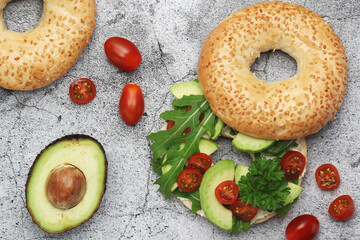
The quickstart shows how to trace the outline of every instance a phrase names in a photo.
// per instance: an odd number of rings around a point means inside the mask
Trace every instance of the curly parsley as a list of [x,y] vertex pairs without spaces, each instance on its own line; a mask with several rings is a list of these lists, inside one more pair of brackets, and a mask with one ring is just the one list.
[[284,206],[284,201],[287,196],[290,192],[290,188],[286,186],[288,184],[284,176],[284,171],[281,170],[280,161],[282,160],[279,158],[275,158],[269,160],[263,157],[256,157],[252,164],[249,168],[249,172],[244,176],[242,176],[238,184],[239,188],[239,196],[241,196],[241,201],[266,210],[273,211]]

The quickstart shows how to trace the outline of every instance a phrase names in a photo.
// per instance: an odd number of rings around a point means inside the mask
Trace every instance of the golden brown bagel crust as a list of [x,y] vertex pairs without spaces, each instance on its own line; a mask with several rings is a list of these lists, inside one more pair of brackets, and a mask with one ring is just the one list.
[[95,0],[44,0],[43,13],[38,25],[33,29],[23,33],[16,32],[6,29],[2,16],[3,10],[6,5],[10,0],[0,0],[0,12],[1,10],[0,22],[0,86],[4,88],[16,90],[30,90],[43,87],[51,83],[65,74],[75,63],[90,40],[96,23],[96,5]]
[[[254,5],[234,13],[223,20],[208,36],[204,42],[201,50],[198,67],[198,75],[201,88],[214,113],[229,126],[243,133],[256,137],[266,139],[292,139],[304,137],[318,131],[332,119],[339,108],[346,92],[347,68],[347,62],[343,45],[331,27],[317,14],[301,6],[288,3],[276,2],[267,2]],[[279,49],[287,53],[297,61],[298,72],[295,76],[278,82],[270,83],[260,80],[250,71],[250,67],[257,57],[264,51]]]

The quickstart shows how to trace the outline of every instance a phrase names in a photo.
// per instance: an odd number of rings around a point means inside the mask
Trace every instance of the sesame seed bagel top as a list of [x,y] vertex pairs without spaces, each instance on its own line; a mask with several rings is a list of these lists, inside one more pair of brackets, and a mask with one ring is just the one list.
[[96,18],[96,5],[95,0],[48,0],[44,1],[42,17],[35,28],[23,33],[16,32],[6,29],[2,16],[2,12],[6,5],[11,0],[2,0],[0,4],[1,17],[0,18],[0,87],[16,90],[30,90],[43,87],[51,83],[65,74],[75,63],[90,40],[95,26]]
[[[266,139],[292,139],[304,137],[318,131],[332,119],[339,108],[346,92],[347,70],[347,62],[343,45],[331,27],[317,14],[301,6],[288,3],[276,2],[265,2],[248,7],[234,13],[223,20],[207,37],[201,49],[198,66],[198,74],[200,85],[206,98],[215,114],[229,126],[243,133],[256,137]],[[297,61],[297,74],[290,78],[277,82],[269,83],[259,79],[250,71],[250,66],[263,51],[278,49],[287,53]]]

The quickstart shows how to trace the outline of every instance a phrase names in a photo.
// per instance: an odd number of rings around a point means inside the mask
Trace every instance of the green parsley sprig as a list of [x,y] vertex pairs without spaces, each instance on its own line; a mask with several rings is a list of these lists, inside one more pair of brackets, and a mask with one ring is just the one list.
[[284,206],[284,201],[287,196],[290,192],[290,188],[286,186],[288,184],[284,176],[284,171],[281,170],[280,161],[282,160],[279,158],[269,159],[269,160],[264,157],[256,157],[252,164],[249,168],[249,172],[244,176],[242,176],[238,184],[239,188],[239,196],[241,197],[241,201],[266,210],[273,211]]

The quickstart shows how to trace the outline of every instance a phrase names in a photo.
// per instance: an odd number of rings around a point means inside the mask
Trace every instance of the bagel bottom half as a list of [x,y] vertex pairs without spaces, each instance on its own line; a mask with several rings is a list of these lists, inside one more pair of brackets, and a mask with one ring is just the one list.
[[[307,152],[307,147],[306,143],[305,138],[300,138],[302,139],[297,139],[298,146],[296,147],[291,148],[291,150],[298,151],[302,153],[305,157],[306,162],[305,163],[304,171],[303,172],[299,178],[299,183],[297,184],[301,186],[302,180],[306,171],[308,161]],[[277,213],[275,212],[270,212],[260,209],[258,209],[258,215],[260,214],[263,216],[259,218],[255,218],[254,221],[251,221],[251,224],[258,224],[264,222],[273,217],[277,215]],[[178,197],[178,198],[185,206],[191,210],[192,208],[192,203],[189,199],[183,198]],[[227,127],[223,130],[222,136],[229,138],[235,138],[230,133],[231,128]],[[203,217],[206,217],[203,211],[204,210],[200,210],[195,213]]]

